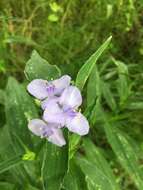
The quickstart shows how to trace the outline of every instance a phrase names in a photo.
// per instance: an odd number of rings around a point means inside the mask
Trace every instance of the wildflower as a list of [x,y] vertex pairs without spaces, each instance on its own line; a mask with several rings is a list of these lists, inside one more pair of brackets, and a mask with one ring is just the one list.
[[85,135],[88,133],[89,129],[89,125],[87,120],[81,113],[77,111],[77,108],[81,105],[82,101],[82,98],[80,92],[78,88],[74,86],[68,86],[63,92],[61,96],[62,97],[59,97],[58,101],[53,101],[53,100],[45,102],[43,108],[44,106],[45,110],[43,115],[43,119],[48,122],[52,123],[56,123],[60,128],[65,126],[66,127],[70,130],[69,131],[76,133],[79,135]]
[[64,89],[70,85],[71,78],[67,75],[65,75],[60,78],[56,80],[50,81],[45,80],[41,79],[36,79],[30,82],[27,88],[28,92],[35,97],[40,100],[44,100],[46,98],[52,98],[60,96]]
[[28,126],[29,130],[30,130],[36,135],[42,137],[40,138],[45,138],[50,142],[59,146],[62,146],[66,144],[61,128],[66,127],[72,132],[76,133],[79,135],[86,135],[89,131],[89,125],[87,119],[79,112],[78,111],[79,106],[82,104],[82,97],[80,92],[78,88],[74,86],[70,86],[70,84],[71,78],[67,75],[65,75],[59,79],[51,81],[44,80],[40,79],[36,79],[31,82],[28,86],[27,88],[30,94],[34,96],[38,99],[41,100],[41,106],[44,111],[43,116],[43,120],[38,119],[34,119],[30,121],[29,120]]
[[56,145],[61,147],[62,146],[66,144],[65,140],[63,136],[63,134],[61,130],[57,125],[58,124],[48,123],[48,125],[45,121],[38,119],[34,119],[30,121],[29,120],[28,126],[29,130],[30,130],[36,135],[41,137],[42,138],[47,138],[48,141],[51,142]]

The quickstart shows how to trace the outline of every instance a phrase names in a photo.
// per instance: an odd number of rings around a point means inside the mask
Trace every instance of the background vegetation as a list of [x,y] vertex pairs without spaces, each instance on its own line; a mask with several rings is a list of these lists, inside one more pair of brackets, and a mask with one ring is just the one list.
[[[96,189],[107,190],[130,190],[143,189],[143,131],[142,127],[143,111],[143,87],[142,83],[143,79],[143,4],[142,0],[135,1],[133,0],[66,0],[60,1],[38,0],[2,0],[0,3],[0,112],[0,174],[0,189],[5,190],[34,190],[38,189],[55,190],[61,189],[68,190],[92,190]],[[69,135],[69,145],[62,150],[50,145],[35,137],[28,137],[31,135],[27,128],[27,119],[30,117],[34,118],[38,116],[37,106],[26,92],[25,88],[27,83],[24,73],[24,68],[34,49],[52,65],[57,65],[61,70],[62,74],[70,74],[75,82],[76,78],[78,72],[85,62],[100,46],[107,38],[112,35],[112,39],[108,48],[96,63],[82,92],[84,99],[84,104],[82,109],[89,120],[91,128],[89,136],[81,139],[73,135]]]

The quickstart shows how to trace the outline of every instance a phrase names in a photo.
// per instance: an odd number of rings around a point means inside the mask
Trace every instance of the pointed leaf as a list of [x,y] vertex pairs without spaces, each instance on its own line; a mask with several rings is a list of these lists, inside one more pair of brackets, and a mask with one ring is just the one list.
[[108,46],[110,42],[112,37],[110,36],[100,47],[85,63],[81,68],[78,73],[77,75],[76,82],[76,86],[82,90],[89,76],[92,71],[92,68],[93,70],[95,63],[96,65],[96,62],[103,52]]
[[105,125],[105,130],[107,137],[108,140],[113,150],[120,162],[123,167],[129,174],[134,181],[138,189],[142,190],[143,188],[143,174],[140,169],[139,163],[139,159],[136,153],[136,146],[134,146],[133,142],[132,144],[130,138],[119,130],[117,128],[116,124],[114,124],[106,122]]

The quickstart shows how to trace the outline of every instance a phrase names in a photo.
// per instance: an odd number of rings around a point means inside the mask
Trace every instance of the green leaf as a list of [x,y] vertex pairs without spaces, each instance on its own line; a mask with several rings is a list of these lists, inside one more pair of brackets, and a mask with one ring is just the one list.
[[0,189],[3,190],[16,190],[15,185],[10,183],[4,182],[0,182]]
[[89,80],[87,86],[87,105],[89,106],[94,102],[96,98],[101,96],[102,92],[101,83],[101,81],[98,69],[96,65],[95,65],[93,69],[89,78]]
[[88,190],[97,190],[101,189],[102,190],[116,190],[116,189],[115,185],[114,187],[109,177],[100,169],[96,165],[85,158],[81,157],[79,157],[78,159],[77,157],[77,162],[80,166],[82,170],[85,175],[86,183],[87,181]]
[[8,159],[9,160],[6,160],[0,163],[0,173],[2,173],[8,170],[17,165],[21,164],[23,162],[22,157],[22,155],[17,155],[13,157]]
[[95,122],[102,120],[102,113],[101,115],[102,110],[101,109],[100,98],[101,97],[97,98],[93,107],[91,111],[90,112],[89,120],[94,126]]
[[76,134],[71,134],[69,137],[69,158],[67,159],[71,160],[73,157],[78,147],[78,145],[81,139],[81,136],[80,136]]
[[4,105],[4,101],[5,102],[4,100],[5,98],[5,94],[4,90],[1,90],[0,88],[0,104]]
[[87,190],[86,184],[85,180],[84,175],[78,165],[77,166],[73,160],[71,160],[70,163],[70,167],[66,175],[65,175],[62,187],[67,190]]
[[28,184],[28,186],[23,190],[39,190],[39,188],[34,187]]
[[76,86],[82,90],[88,78],[94,67],[96,63],[96,62],[103,52],[108,46],[110,42],[112,37],[110,36],[100,47],[85,63],[81,68],[78,73],[77,75],[76,82]]
[[20,44],[24,44],[34,46],[38,45],[35,43],[37,42],[33,42],[35,41],[27,37],[19,35],[11,35],[4,40],[5,43],[9,43],[14,44],[15,43]]
[[94,145],[90,139],[85,138],[83,142],[84,151],[85,151],[87,159],[92,163],[98,168],[99,168],[99,170],[103,171],[103,172],[107,177],[110,182],[115,189],[119,189],[118,185],[117,185],[115,176],[114,176],[110,167],[108,163],[104,157],[99,149],[100,148],[98,148]]
[[60,19],[59,18],[56,14],[51,14],[48,16],[48,20],[51,22],[56,22]]
[[143,110],[143,102],[139,101],[140,102],[130,102],[129,106],[128,104],[128,109],[135,110]]
[[10,137],[8,131],[7,126],[3,126],[5,127],[1,127],[0,130],[0,154],[3,154],[7,152],[7,149],[9,152],[8,148],[11,146],[10,142],[11,144],[10,139]]
[[53,2],[49,3],[49,5],[52,11],[56,13],[58,12],[62,12],[62,7],[58,4],[56,2]]
[[110,89],[110,85],[109,84],[102,81],[101,85],[102,87],[103,96],[106,101],[107,104],[113,112],[114,111],[116,110],[116,103],[112,93]]
[[[1,154],[3,160],[6,160],[10,158],[15,154],[17,155],[22,154],[28,153],[28,151],[31,151],[31,154],[29,154],[29,159],[33,158],[32,152],[34,148],[33,145],[33,140],[36,138],[31,136],[31,132],[29,131],[27,126],[29,118],[30,119],[39,117],[38,116],[37,110],[36,108],[33,100],[28,94],[25,87],[24,86],[19,84],[14,78],[9,78],[6,90],[5,105],[5,109],[7,124],[7,128],[10,138],[11,139],[6,139],[9,141],[10,145],[8,145],[8,150]],[[17,183],[26,183],[30,181],[32,184],[32,180],[25,168],[28,162],[24,162],[24,163],[17,166],[16,164],[15,168],[11,168],[10,172],[14,179]],[[35,176],[34,174],[32,175],[31,173],[31,176]],[[40,139],[36,141],[38,142]]]
[[37,118],[38,115],[37,112],[36,108],[32,99],[28,94],[26,91],[26,88],[21,85],[13,78],[9,78],[6,90],[5,107],[6,117],[7,121],[8,131],[10,135],[12,142],[13,148],[16,150],[21,150],[22,145],[24,147],[22,144],[22,143],[28,147],[31,148],[33,147],[33,144],[31,139],[30,132],[28,129],[27,124],[28,124],[28,120],[33,118]]
[[123,62],[115,60],[114,58],[113,60],[114,62],[116,66],[117,66],[119,79],[117,81],[117,89],[119,94],[120,100],[120,105],[123,106],[124,106],[125,103],[131,92],[131,85],[129,85],[129,77],[127,64],[126,66]]
[[143,174],[140,169],[139,163],[139,159],[137,154],[135,150],[136,150],[136,145],[135,147],[134,143],[131,143],[131,139],[117,128],[116,124],[108,123],[106,120],[105,125],[105,130],[107,138],[113,150],[120,162],[123,167],[129,174],[134,181],[139,190],[142,190],[143,188]]
[[28,80],[30,80],[30,81],[37,78],[42,79],[50,80],[56,78],[58,78],[61,74],[61,73],[58,67],[54,65],[50,65],[45,59],[41,58],[39,54],[34,50],[32,53],[31,57],[26,64],[25,70],[25,74]]
[[47,142],[43,150],[42,158],[44,156],[42,163],[41,172],[41,176],[43,183],[43,189],[46,190],[60,190],[62,185],[63,179],[67,171],[68,161],[68,151],[67,146],[62,147],[62,148]]

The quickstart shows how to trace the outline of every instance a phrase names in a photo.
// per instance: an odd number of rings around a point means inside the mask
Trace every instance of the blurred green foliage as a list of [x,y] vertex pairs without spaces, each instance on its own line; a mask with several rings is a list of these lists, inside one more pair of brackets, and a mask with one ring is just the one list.
[[92,0],[83,1],[75,0],[52,1],[48,0],[21,0],[19,1],[11,0],[0,1],[0,61],[1,83],[5,83],[8,75],[12,75],[22,81],[24,77],[23,70],[26,61],[29,57],[32,49],[36,49],[43,57],[48,59],[51,64],[58,64],[64,73],[68,73],[75,77],[78,70],[86,59],[92,54],[102,41],[106,39],[110,35],[114,36],[111,44],[110,51],[114,57],[127,63],[139,63],[143,55],[143,42],[142,38],[143,28],[142,11],[143,5],[142,1],[126,0],[98,0],[100,1]]
[[[142,0],[71,0],[56,1],[50,0],[5,0],[0,2],[0,119],[0,189],[5,190],[38,190],[84,190],[105,189],[114,190],[130,190],[143,189],[143,131],[142,127],[143,113],[143,66],[142,62],[143,56],[143,4]],[[68,135],[69,143],[65,148],[60,149],[32,135],[27,129],[27,120],[38,116],[37,106],[30,96],[26,92],[26,79],[24,75],[24,67],[27,79],[32,79],[38,76],[49,79],[53,78],[65,73],[71,75],[73,79],[81,90],[83,89],[84,104],[82,108],[90,123],[91,129],[88,137],[79,138],[79,136],[72,135]],[[111,35],[113,36],[107,51],[97,60],[105,46],[101,46],[103,49],[99,51],[100,45]],[[33,49],[37,50],[30,56]],[[99,53],[93,54],[98,49]]]

